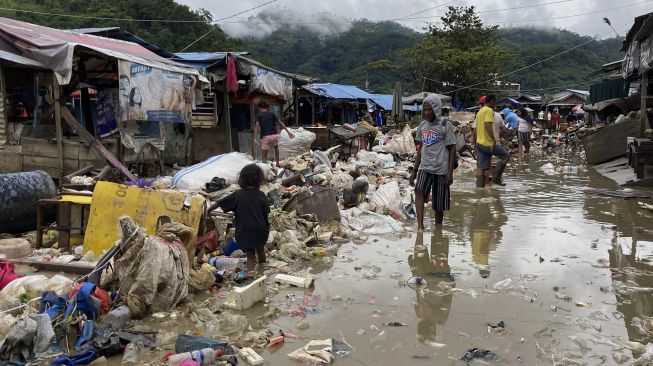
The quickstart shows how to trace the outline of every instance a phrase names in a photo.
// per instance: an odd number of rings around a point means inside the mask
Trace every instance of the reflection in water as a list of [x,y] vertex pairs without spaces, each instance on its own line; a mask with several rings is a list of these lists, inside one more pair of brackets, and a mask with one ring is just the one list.
[[503,206],[495,191],[477,201],[471,213],[471,222],[472,260],[477,264],[482,266],[479,270],[479,274],[482,278],[486,278],[490,276],[489,263],[489,253],[496,250],[502,239],[502,226],[506,224],[507,220]]
[[649,218],[642,216],[637,207],[637,200],[626,200],[618,198],[608,198],[592,196],[587,196],[584,201],[583,208],[585,218],[600,223],[608,223],[607,228],[614,224],[616,228],[608,253],[613,285],[617,302],[617,309],[623,316],[629,340],[644,343],[653,342],[653,329],[642,331],[639,321],[644,321],[648,318],[653,316],[653,291],[636,291],[637,287],[653,288],[653,263],[646,261],[640,250],[650,246],[653,239],[653,232],[645,228],[651,227]]
[[431,247],[430,254],[423,242],[423,232],[416,233],[414,252],[407,258],[413,276],[419,276],[426,279],[428,285],[415,287],[416,295],[415,312],[418,319],[418,337],[421,342],[435,340],[437,333],[437,325],[444,325],[449,315],[453,295],[449,292],[443,293],[438,288],[438,284],[443,281],[453,281],[450,276],[451,270],[448,262],[449,250],[449,238],[444,236],[441,227],[434,229],[431,239]]
[[608,250],[613,283],[617,304],[617,309],[623,316],[629,339],[646,344],[653,341],[653,329],[647,319],[653,316],[653,292],[639,289],[643,287],[653,287],[653,265],[639,260],[637,256],[637,242],[634,238],[627,249],[614,237],[612,249]]

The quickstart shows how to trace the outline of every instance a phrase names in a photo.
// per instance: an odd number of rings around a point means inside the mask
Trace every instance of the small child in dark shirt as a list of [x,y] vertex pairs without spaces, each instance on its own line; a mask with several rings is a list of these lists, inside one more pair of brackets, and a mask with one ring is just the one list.
[[259,263],[266,263],[265,246],[268,239],[270,228],[268,217],[270,210],[267,198],[263,192],[259,189],[265,179],[262,169],[254,163],[244,167],[240,172],[238,183],[241,189],[226,197],[210,207],[209,212],[219,207],[225,212],[235,212],[235,236],[237,244],[246,253],[248,271],[254,271],[257,258]]

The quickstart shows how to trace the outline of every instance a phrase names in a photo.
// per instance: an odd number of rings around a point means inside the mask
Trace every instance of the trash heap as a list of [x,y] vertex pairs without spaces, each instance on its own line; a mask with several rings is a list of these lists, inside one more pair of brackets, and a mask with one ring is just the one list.
[[[400,233],[404,228],[402,221],[415,218],[414,192],[407,182],[412,170],[415,146],[411,130],[407,128],[392,136],[381,135],[373,151],[362,151],[345,161],[339,160],[337,147],[324,151],[311,151],[309,147],[315,136],[307,131],[295,131],[301,143],[284,145],[287,150],[281,168],[259,163],[269,181],[261,189],[269,198],[271,232],[266,246],[268,261],[266,274],[253,277],[246,270],[244,254],[235,240],[232,214],[218,211],[205,212],[197,230],[162,214],[154,233],[148,234],[140,215],[123,215],[115,222],[102,224],[115,226],[118,240],[101,254],[80,246],[67,251],[56,246],[56,231],[45,231],[44,243],[53,247],[35,250],[28,259],[36,261],[93,266],[91,273],[72,279],[65,276],[17,275],[11,262],[2,263],[3,281],[0,285],[0,338],[5,340],[0,351],[0,360],[20,364],[45,361],[63,365],[105,364],[107,358],[122,357],[122,364],[138,364],[147,361],[153,364],[184,365],[207,364],[236,364],[239,359],[255,365],[264,362],[256,350],[281,342],[292,334],[275,335],[269,330],[252,330],[247,318],[237,312],[266,301],[269,291],[278,291],[279,286],[311,287],[314,279],[294,276],[312,260],[333,261],[340,245],[351,240],[366,241],[369,235]],[[185,209],[200,195],[205,207],[235,191],[239,171],[254,160],[242,153],[227,153],[180,170],[173,176],[125,183],[132,189],[186,194]],[[347,344],[335,339],[312,341],[288,356],[296,360],[325,363],[352,351]],[[272,318],[277,315],[271,310],[261,318]],[[96,183],[95,191],[105,189],[101,181]],[[334,349],[341,350],[335,355],[328,352]],[[167,351],[169,355],[162,359],[160,354]],[[184,320],[193,323],[182,327]],[[178,333],[169,330],[181,327]]]

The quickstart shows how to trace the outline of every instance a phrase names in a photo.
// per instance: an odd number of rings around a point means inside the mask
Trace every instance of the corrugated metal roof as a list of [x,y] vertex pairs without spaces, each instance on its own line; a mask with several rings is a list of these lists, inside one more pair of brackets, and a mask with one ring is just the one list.
[[355,86],[349,85],[326,83],[315,83],[303,86],[304,89],[314,94],[328,98],[339,99],[368,99],[373,100],[375,96]]
[[376,94],[372,94],[373,98],[371,98],[371,100],[385,110],[389,110],[388,111],[392,109],[393,101],[393,95]]

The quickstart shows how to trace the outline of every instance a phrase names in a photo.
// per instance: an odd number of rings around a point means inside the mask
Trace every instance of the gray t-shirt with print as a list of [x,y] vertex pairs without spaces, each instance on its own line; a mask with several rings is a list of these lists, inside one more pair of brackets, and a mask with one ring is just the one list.
[[446,175],[448,172],[448,162],[449,156],[447,146],[455,145],[455,137],[451,121],[446,121],[445,126],[441,123],[427,121],[423,119],[417,130],[416,137],[416,141],[421,144],[421,161],[419,169],[432,174],[441,175]]

